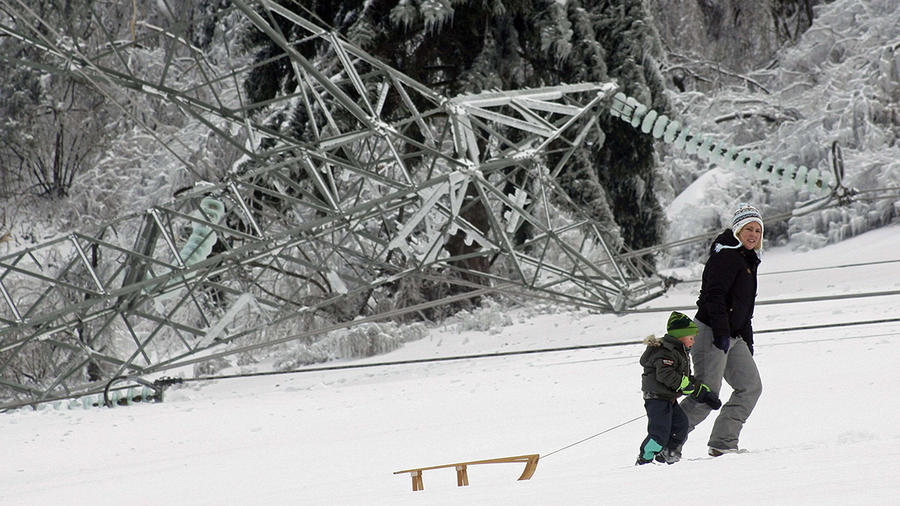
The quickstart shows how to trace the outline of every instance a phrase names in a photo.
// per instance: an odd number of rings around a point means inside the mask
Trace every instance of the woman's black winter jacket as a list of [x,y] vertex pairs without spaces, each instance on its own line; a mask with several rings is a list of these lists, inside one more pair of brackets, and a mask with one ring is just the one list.
[[695,318],[711,328],[715,337],[726,336],[743,338],[752,351],[753,341],[752,319],[757,291],[757,271],[760,260],[755,251],[744,248],[730,229],[726,229],[713,243],[710,249],[710,255],[703,272],[701,289],[697,304],[699,308]]
[[640,359],[640,363],[643,367],[642,380],[643,399],[654,399],[673,400],[679,396],[679,390],[684,376],[690,377],[690,362],[686,348],[678,339],[666,333],[661,340],[651,336],[645,340],[647,347]]

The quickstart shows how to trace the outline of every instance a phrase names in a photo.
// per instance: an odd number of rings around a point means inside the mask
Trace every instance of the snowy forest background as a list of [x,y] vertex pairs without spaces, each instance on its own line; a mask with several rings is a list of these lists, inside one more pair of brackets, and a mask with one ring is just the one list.
[[[507,90],[586,81],[616,81],[627,94],[720,140],[785,162],[831,171],[833,142],[842,147],[847,186],[865,190],[897,187],[900,182],[900,8],[895,1],[735,0],[727,1],[603,0],[429,0],[321,1],[281,2],[294,11],[316,19],[389,64],[447,96],[493,89]],[[199,181],[177,158],[189,159],[206,181],[217,181],[241,169],[237,152],[206,133],[201,124],[146,96],[131,96],[133,111],[122,110],[92,87],[0,60],[0,254],[16,251],[71,230],[88,231],[119,216],[165,202]],[[569,195],[630,248],[639,249],[717,230],[738,201],[753,202],[767,216],[786,215],[811,196],[806,191],[721,169],[642,134],[609,117],[600,118],[606,141],[581,150],[559,178]],[[172,16],[190,23],[193,43],[211,61],[266,62],[278,49],[271,41],[246,36],[239,17],[209,18],[205,15],[228,6],[224,0],[109,3],[90,0],[40,1],[30,7],[74,34],[87,16],[101,16],[107,29],[127,40],[136,26],[154,26]],[[766,224],[766,241],[810,250],[892,222],[900,213],[900,202],[895,198],[856,200],[844,206]],[[286,64],[261,65],[240,86],[255,101],[290,92],[296,85]],[[698,242],[657,255],[657,267],[697,269],[706,245]],[[258,113],[267,124],[303,138],[307,123],[297,110],[271,108]],[[142,46],[129,53],[131,67],[159,74],[162,47]],[[36,50],[5,34],[0,36],[0,55],[16,57]],[[165,138],[182,140],[176,147],[161,145],[135,124],[137,118]],[[298,48],[311,59],[318,53],[314,43],[298,41]],[[15,24],[1,1],[0,16],[4,25]],[[231,42],[227,47],[218,43],[224,33]],[[184,80],[199,78],[185,71]]]

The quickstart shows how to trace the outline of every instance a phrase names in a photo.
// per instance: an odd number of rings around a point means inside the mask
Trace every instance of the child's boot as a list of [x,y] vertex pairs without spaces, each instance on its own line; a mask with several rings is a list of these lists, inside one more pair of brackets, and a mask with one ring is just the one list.
[[667,448],[662,450],[656,454],[655,459],[657,462],[669,464],[670,465],[680,461],[681,457],[681,452],[677,449],[673,449]]
[[635,465],[640,465],[652,462],[654,458],[663,448],[663,446],[649,436],[644,441],[641,446],[637,460]]

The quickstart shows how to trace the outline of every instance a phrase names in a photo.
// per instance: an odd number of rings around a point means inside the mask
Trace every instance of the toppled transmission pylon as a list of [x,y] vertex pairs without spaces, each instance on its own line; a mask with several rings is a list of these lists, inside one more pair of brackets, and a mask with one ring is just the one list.
[[[452,302],[491,293],[541,297],[609,311],[622,309],[661,294],[664,286],[639,255],[631,255],[560,190],[555,178],[586,139],[603,142],[595,117],[607,112],[615,86],[609,83],[586,83],[516,91],[495,91],[449,98],[438,94],[330,32],[275,3],[236,1],[226,15],[277,43],[294,73],[295,93],[251,104],[239,83],[252,67],[211,61],[189,43],[182,24],[140,27],[129,43],[112,35],[95,45],[59,43],[58,27],[46,26],[29,9],[6,5],[17,17],[16,29],[0,25],[1,30],[46,51],[39,68],[90,83],[112,101],[143,93],[184,113],[195,125],[240,153],[241,158],[221,181],[200,182],[171,202],[115,220],[90,233],[73,233],[0,258],[0,409],[93,392],[109,378],[146,376],[280,344],[363,323],[434,309]],[[123,56],[152,47],[162,48],[163,66],[181,69],[146,77]],[[313,63],[272,22],[290,23],[306,42],[317,41],[323,49]],[[279,108],[303,119],[303,135],[276,128],[262,118]],[[412,284],[413,291],[432,286],[430,298],[403,296]],[[170,150],[180,139],[153,136]],[[188,70],[203,76],[201,82],[184,80]],[[191,172],[189,157],[180,157]]]

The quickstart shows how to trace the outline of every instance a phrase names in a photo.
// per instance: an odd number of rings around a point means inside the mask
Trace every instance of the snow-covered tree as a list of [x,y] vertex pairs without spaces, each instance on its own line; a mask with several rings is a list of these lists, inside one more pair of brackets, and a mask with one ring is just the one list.
[[[0,165],[2,172],[3,191],[9,193],[30,193],[52,197],[67,197],[75,177],[90,164],[105,136],[103,123],[106,118],[103,97],[80,81],[49,74],[39,66],[49,55],[15,37],[0,37],[0,122]],[[47,45],[71,46],[83,43],[90,35],[89,22],[93,1],[86,0],[67,2],[40,1],[32,4],[37,20],[61,27],[57,32],[45,29],[41,32]],[[17,21],[8,13],[1,13],[5,25],[25,31],[26,27],[14,27]]]
[[[625,91],[665,110],[664,84],[657,65],[662,55],[660,42],[641,0],[618,1],[574,0],[563,2],[544,0],[497,0],[486,2],[471,0],[395,0],[342,2],[319,0],[300,7],[288,1],[284,6],[313,14],[380,59],[447,96],[492,89],[514,89],[588,81],[617,80]],[[619,127],[603,115],[600,119],[607,139],[590,141],[559,177],[575,203],[585,206],[594,218],[609,225],[610,232],[631,247],[646,247],[658,241],[661,211],[654,192],[654,162],[652,142],[634,131]],[[250,95],[260,100],[291,89],[295,83],[285,63],[271,62],[258,68],[245,84]],[[266,61],[279,51],[270,40],[257,39],[248,41],[256,47],[257,61]],[[312,44],[299,44],[299,50],[310,57],[316,53]],[[293,116],[293,129],[303,132],[302,117]]]

